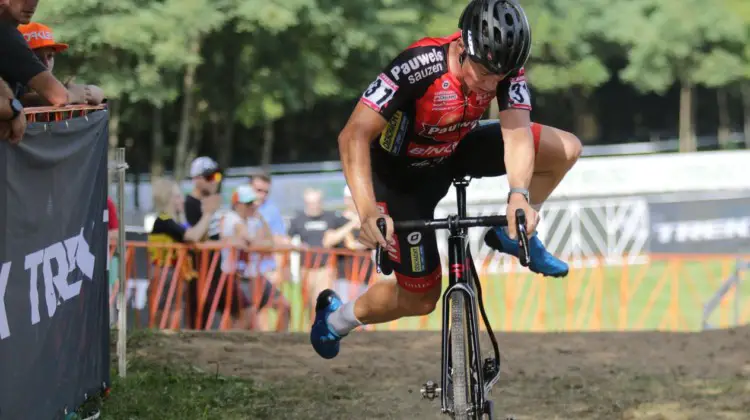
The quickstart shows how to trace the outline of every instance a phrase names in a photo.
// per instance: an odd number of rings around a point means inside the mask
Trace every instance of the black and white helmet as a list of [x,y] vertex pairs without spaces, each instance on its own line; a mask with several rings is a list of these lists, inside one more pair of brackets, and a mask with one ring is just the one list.
[[474,61],[481,64],[493,73],[506,74],[519,69],[524,66],[530,55],[531,43],[531,30],[525,12],[515,0],[472,0],[464,10],[459,20],[459,27],[462,31],[462,36],[467,55]]

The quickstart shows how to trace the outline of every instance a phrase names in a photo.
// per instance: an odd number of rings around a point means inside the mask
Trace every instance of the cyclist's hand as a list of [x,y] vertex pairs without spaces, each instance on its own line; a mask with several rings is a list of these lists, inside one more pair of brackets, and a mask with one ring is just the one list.
[[[385,249],[390,249],[393,245],[393,221],[390,216],[378,212],[376,213],[363,215],[361,222],[361,228],[358,240],[369,249],[374,249],[379,244]],[[377,220],[383,217],[386,221],[386,233],[385,238],[381,233],[377,225]]]
[[517,209],[521,208],[524,212],[526,217],[526,227],[527,235],[531,236],[535,230],[538,222],[539,214],[535,211],[521,194],[512,194],[507,207],[506,214],[508,222],[508,232],[511,239],[517,239],[516,224],[516,219],[515,214]]

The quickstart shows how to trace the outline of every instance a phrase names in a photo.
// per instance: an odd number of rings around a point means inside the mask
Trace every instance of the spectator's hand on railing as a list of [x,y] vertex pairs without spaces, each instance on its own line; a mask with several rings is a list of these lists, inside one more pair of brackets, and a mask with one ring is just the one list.
[[218,194],[214,194],[209,196],[202,199],[202,209],[203,213],[210,213],[210,214],[214,213],[218,210],[221,205],[222,197]]
[[93,85],[85,85],[84,90],[84,96],[87,104],[92,105],[100,105],[104,101],[105,97],[103,90],[97,86]]

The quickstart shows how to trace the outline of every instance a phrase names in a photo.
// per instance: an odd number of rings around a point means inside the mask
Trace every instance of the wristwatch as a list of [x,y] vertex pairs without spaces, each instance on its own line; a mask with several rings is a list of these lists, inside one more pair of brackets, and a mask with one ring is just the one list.
[[17,99],[16,98],[12,98],[8,101],[10,101],[10,107],[12,111],[12,117],[8,119],[7,120],[7,121],[11,121],[13,120],[19,115],[23,112],[23,106],[21,102]]
[[510,188],[510,190],[508,194],[508,201],[510,201],[510,199],[511,195],[515,193],[522,194],[526,200],[526,201],[530,203],[530,198],[528,189],[522,188]]

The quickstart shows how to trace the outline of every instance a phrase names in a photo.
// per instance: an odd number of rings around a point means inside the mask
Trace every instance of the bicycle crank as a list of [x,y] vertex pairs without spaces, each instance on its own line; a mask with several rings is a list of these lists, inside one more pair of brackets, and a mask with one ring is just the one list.
[[423,399],[427,399],[431,401],[441,396],[441,388],[439,388],[435,382],[431,381],[427,381],[422,387],[420,391]]

